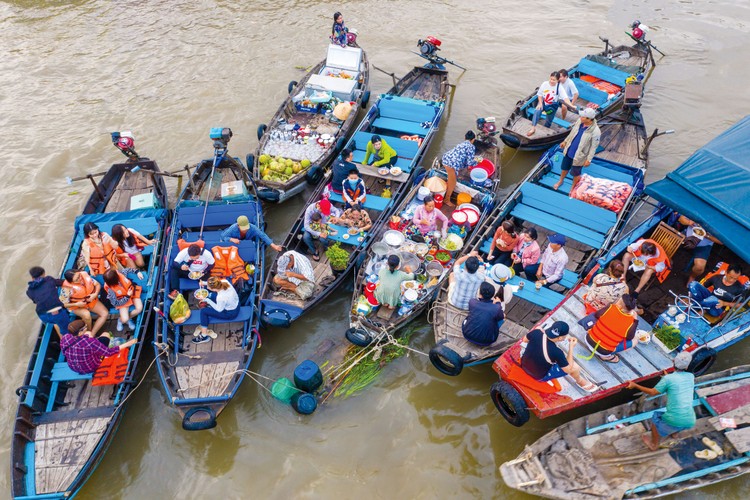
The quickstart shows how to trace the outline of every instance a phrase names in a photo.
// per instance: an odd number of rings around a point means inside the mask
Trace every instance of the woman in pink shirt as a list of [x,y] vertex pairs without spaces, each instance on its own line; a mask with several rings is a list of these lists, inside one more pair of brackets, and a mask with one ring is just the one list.
[[437,230],[437,221],[441,220],[441,229],[442,237],[445,238],[447,233],[448,219],[441,211],[436,209],[433,197],[430,194],[423,199],[423,205],[419,207],[415,210],[412,222],[419,230],[422,235],[426,235],[429,233]]
[[513,268],[518,276],[523,271],[527,279],[536,281],[536,275],[539,265],[540,253],[540,248],[536,240],[538,236],[536,229],[532,227],[523,230],[511,256],[513,260]]

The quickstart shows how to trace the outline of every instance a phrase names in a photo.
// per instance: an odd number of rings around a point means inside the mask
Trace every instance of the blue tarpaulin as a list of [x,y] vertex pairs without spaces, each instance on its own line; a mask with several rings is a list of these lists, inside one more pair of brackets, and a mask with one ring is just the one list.
[[691,155],[686,161],[662,180],[647,186],[646,193],[699,223],[726,245],[746,262],[750,262],[750,114]]

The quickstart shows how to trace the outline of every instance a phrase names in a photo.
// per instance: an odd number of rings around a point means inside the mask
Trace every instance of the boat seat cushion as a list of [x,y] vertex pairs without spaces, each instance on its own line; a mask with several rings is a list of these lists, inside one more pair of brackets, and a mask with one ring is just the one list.
[[[240,311],[237,317],[233,319],[227,319],[211,318],[211,324],[222,324],[236,322],[247,322],[252,316],[253,310],[253,306],[241,306]],[[192,310],[191,316],[183,323],[179,326],[185,326],[200,325],[200,309],[196,310]]]
[[573,71],[577,71],[581,73],[590,75],[602,80],[609,82],[624,88],[626,79],[630,76],[630,74],[598,63],[585,58],[580,60],[577,66]]
[[[412,159],[416,156],[419,149],[419,144],[415,141],[404,140],[390,135],[379,134],[389,145],[395,149],[399,157],[408,159]],[[352,140],[356,145],[355,149],[365,151],[368,143],[374,134],[366,132],[357,132],[353,135]]]
[[381,98],[377,104],[379,116],[382,117],[419,123],[424,122],[432,122],[437,114],[438,108],[431,102],[405,98],[395,99],[391,96],[386,95]]
[[397,119],[393,118],[381,117],[374,120],[372,124],[375,127],[380,129],[392,131],[409,135],[418,135],[425,138],[428,129],[422,127],[420,123]]
[[[385,198],[369,194],[367,194],[365,203],[364,204],[364,208],[378,211],[382,211],[386,209],[389,203],[393,200],[389,198]],[[330,200],[339,203],[343,205],[344,201],[343,196],[337,193],[331,192],[330,195]]]

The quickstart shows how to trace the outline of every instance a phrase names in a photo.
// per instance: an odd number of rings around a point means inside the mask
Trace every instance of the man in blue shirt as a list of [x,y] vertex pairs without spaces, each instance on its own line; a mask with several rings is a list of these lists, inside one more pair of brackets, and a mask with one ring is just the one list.
[[468,315],[462,324],[462,332],[464,337],[471,343],[481,346],[488,346],[494,343],[497,339],[499,335],[499,329],[504,320],[504,313],[499,298],[493,299],[495,293],[495,289],[490,283],[482,282],[479,289],[479,299],[475,298],[470,299],[468,307],[469,311]]
[[250,223],[246,216],[239,216],[236,223],[229,226],[226,230],[222,232],[220,242],[230,242],[235,244],[239,244],[241,240],[255,240],[259,239],[279,253],[283,249],[280,245],[273,243],[270,237],[256,226]]
[[572,193],[580,177],[583,167],[589,167],[599,145],[601,132],[595,120],[596,114],[595,110],[591,108],[585,108],[579,112],[579,118],[573,126],[569,134],[560,146],[564,154],[561,166],[561,174],[559,180],[553,187],[556,191],[561,186],[569,171],[573,177],[570,193]]
[[349,173],[352,169],[357,170],[356,165],[352,162],[353,154],[351,150],[344,148],[338,158],[334,162],[332,168],[332,174],[330,188],[335,194],[342,194],[342,185],[349,175]]

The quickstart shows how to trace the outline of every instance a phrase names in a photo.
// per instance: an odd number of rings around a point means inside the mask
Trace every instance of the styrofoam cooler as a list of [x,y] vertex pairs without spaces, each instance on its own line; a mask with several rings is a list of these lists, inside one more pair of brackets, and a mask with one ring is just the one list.
[[353,94],[358,81],[341,78],[331,77],[319,75],[311,75],[306,88],[317,90],[323,89],[331,92],[333,96],[343,101],[351,101],[353,98]]

